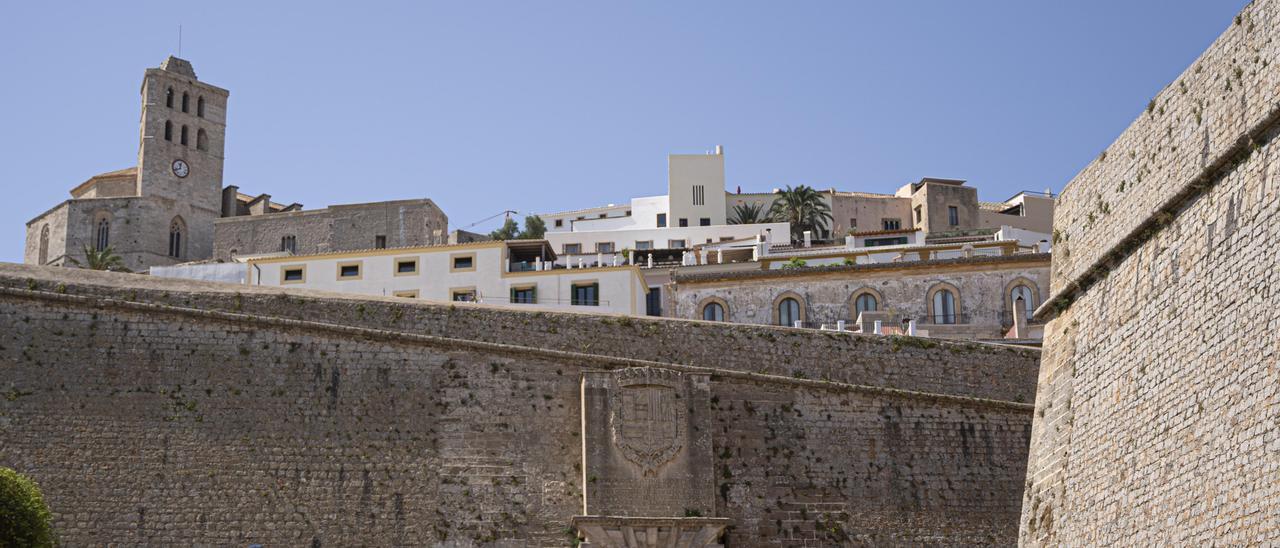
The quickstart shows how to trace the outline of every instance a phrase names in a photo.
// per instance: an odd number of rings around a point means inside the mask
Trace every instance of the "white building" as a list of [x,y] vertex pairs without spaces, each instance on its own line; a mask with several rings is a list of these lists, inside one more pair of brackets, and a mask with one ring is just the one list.
[[615,254],[625,262],[629,257],[625,250],[684,250],[711,243],[753,239],[762,234],[773,244],[790,244],[790,223],[727,224],[727,212],[723,149],[717,146],[715,154],[669,155],[668,195],[634,198],[626,205],[613,205],[540,215],[547,227],[545,237],[557,253],[561,264],[594,264],[599,260],[611,265]]
[[247,260],[247,278],[250,285],[292,287],[360,294],[424,299],[435,301],[472,302],[539,308],[562,309],[641,315],[645,312],[647,287],[637,266],[611,266],[587,268],[552,268],[556,255],[545,240],[512,240],[386,249],[375,249],[307,255],[259,258]]

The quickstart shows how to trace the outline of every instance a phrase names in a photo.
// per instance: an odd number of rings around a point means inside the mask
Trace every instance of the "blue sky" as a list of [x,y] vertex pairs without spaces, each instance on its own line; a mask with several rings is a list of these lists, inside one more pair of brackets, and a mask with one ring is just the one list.
[[1140,113],[1152,96],[1181,72],[1226,28],[1246,1],[1186,1],[960,2],[923,0],[912,2],[334,2],[161,2],[9,3],[0,24],[0,144],[6,200],[0,203],[0,260],[21,262],[26,221],[68,197],[67,191],[91,175],[136,163],[141,72],[177,50],[177,26],[183,25],[182,56],[192,61],[200,79],[231,90],[224,183],[316,209],[328,204],[429,197],[442,206],[456,229],[508,208],[524,213],[579,208],[665,192],[667,153],[700,153],[724,144],[729,189],[761,191],[787,184],[885,193],[922,176],[967,178],[983,199],[1000,200],[1020,190],[1060,189]]

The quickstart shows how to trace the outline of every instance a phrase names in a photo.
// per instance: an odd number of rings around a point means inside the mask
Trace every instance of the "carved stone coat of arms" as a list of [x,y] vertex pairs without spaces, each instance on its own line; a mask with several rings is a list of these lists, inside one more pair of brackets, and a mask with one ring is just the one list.
[[678,372],[647,367],[623,370],[617,373],[617,390],[611,394],[611,430],[614,443],[625,458],[640,467],[644,476],[652,477],[661,466],[675,457],[685,445],[686,406],[683,383]]

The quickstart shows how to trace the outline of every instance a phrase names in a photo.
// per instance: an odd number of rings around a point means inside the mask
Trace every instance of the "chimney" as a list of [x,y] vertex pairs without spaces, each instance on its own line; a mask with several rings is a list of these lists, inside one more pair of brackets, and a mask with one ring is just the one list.
[[724,154],[722,145],[716,145],[715,150],[715,155],[717,155],[721,156]]

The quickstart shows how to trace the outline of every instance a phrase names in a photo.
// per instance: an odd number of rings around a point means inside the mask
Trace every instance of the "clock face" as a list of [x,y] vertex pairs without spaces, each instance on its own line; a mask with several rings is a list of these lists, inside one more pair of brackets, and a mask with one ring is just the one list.
[[185,161],[178,159],[173,162],[172,166],[172,170],[175,175],[180,178],[185,178],[189,173],[189,166]]

